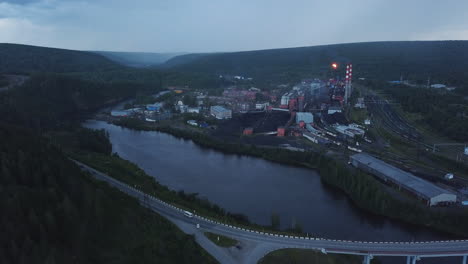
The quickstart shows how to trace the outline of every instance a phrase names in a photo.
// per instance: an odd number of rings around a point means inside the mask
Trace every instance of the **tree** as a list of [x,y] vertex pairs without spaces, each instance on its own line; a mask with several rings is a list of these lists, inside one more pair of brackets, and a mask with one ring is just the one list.
[[183,103],[186,105],[193,107],[197,106],[197,101],[195,96],[192,95],[188,95],[188,94],[183,97]]
[[271,223],[272,229],[277,230],[281,229],[280,228],[280,216],[276,213],[272,213],[271,218]]

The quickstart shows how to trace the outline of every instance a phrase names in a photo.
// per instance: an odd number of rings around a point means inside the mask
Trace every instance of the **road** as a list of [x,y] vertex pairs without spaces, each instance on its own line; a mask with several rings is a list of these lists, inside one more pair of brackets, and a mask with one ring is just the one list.
[[[468,255],[468,240],[434,241],[412,242],[383,242],[361,241],[350,241],[305,237],[289,236],[260,232],[223,224],[197,215],[191,219],[183,215],[183,210],[146,194],[134,188],[79,162],[75,161],[82,169],[87,171],[97,179],[103,181],[129,195],[138,199],[142,205],[165,217],[186,233],[194,235],[197,242],[221,263],[257,263],[263,256],[272,251],[284,248],[300,248],[321,250],[323,252],[345,254],[381,256],[410,256],[427,257],[450,256],[461,256]],[[202,234],[207,231],[230,237],[240,242],[241,249],[233,248],[227,249],[218,247]],[[199,224],[200,228],[195,227]]]

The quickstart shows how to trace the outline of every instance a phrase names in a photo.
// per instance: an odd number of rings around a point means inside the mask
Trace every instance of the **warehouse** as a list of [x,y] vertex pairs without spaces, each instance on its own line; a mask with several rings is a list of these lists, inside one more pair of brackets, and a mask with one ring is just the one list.
[[125,117],[129,116],[129,112],[127,111],[113,110],[115,111],[111,111],[111,116],[116,117]]
[[232,116],[232,111],[221,106],[211,106],[210,111],[211,115],[218,119],[230,119]]
[[456,195],[427,181],[417,177],[410,173],[406,172],[367,154],[361,153],[362,154],[357,154],[350,157],[353,166],[375,175],[386,182],[390,182],[407,191],[415,195],[426,202],[430,206],[441,204],[454,203],[457,199]]

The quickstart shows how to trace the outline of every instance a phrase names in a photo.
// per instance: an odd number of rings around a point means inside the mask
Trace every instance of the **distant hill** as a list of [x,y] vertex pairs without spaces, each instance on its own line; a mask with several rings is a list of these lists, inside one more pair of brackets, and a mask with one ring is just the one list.
[[[171,68],[183,65],[194,62],[203,57],[209,55],[213,55],[217,53],[189,53],[191,54],[187,54],[176,56],[168,60],[163,64],[162,63],[161,67],[166,68]],[[223,54],[227,54],[225,53],[220,53]]]
[[0,43],[0,73],[20,73],[43,72],[58,72],[56,73],[90,71],[110,69],[120,68],[121,66],[103,56],[89,52],[50,48],[24,45]]
[[123,65],[133,67],[147,67],[159,65],[164,63],[168,60],[176,56],[182,55],[185,53],[157,53],[135,52],[120,52],[98,51],[93,51],[93,52],[104,56],[111,60]]
[[338,62],[341,66],[341,76],[344,70],[343,64],[353,62],[354,77],[373,78],[388,80],[400,80],[400,75],[411,80],[425,80],[430,76],[433,81],[448,82],[455,85],[467,79],[468,59],[468,41],[398,41],[396,42],[374,42],[341,44],[294,48],[211,54],[191,54],[179,56],[169,60],[163,65],[172,70],[217,74],[223,74],[242,75],[266,80],[285,81],[296,80],[304,77],[317,76],[330,76],[330,62]]

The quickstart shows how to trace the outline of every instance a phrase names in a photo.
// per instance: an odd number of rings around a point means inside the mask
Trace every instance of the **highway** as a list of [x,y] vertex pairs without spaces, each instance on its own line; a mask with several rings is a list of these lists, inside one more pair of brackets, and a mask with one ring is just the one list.
[[[165,217],[176,225],[184,232],[195,236],[196,241],[221,263],[257,263],[263,256],[272,251],[284,248],[302,248],[319,250],[325,253],[351,254],[364,256],[364,263],[368,263],[373,256],[407,256],[407,263],[416,263],[418,258],[448,256],[468,256],[468,240],[437,241],[403,242],[346,241],[320,238],[289,236],[260,232],[224,224],[196,215],[192,219],[183,215],[183,210],[142,192],[134,188],[77,161],[73,161],[83,169],[87,171],[97,179],[103,181],[129,195],[138,199],[142,205]],[[232,248],[228,249],[218,247],[202,234],[207,231],[230,237],[240,241],[241,249]],[[466,257],[463,257],[462,263],[466,264]],[[195,227],[199,224],[200,228]]]

